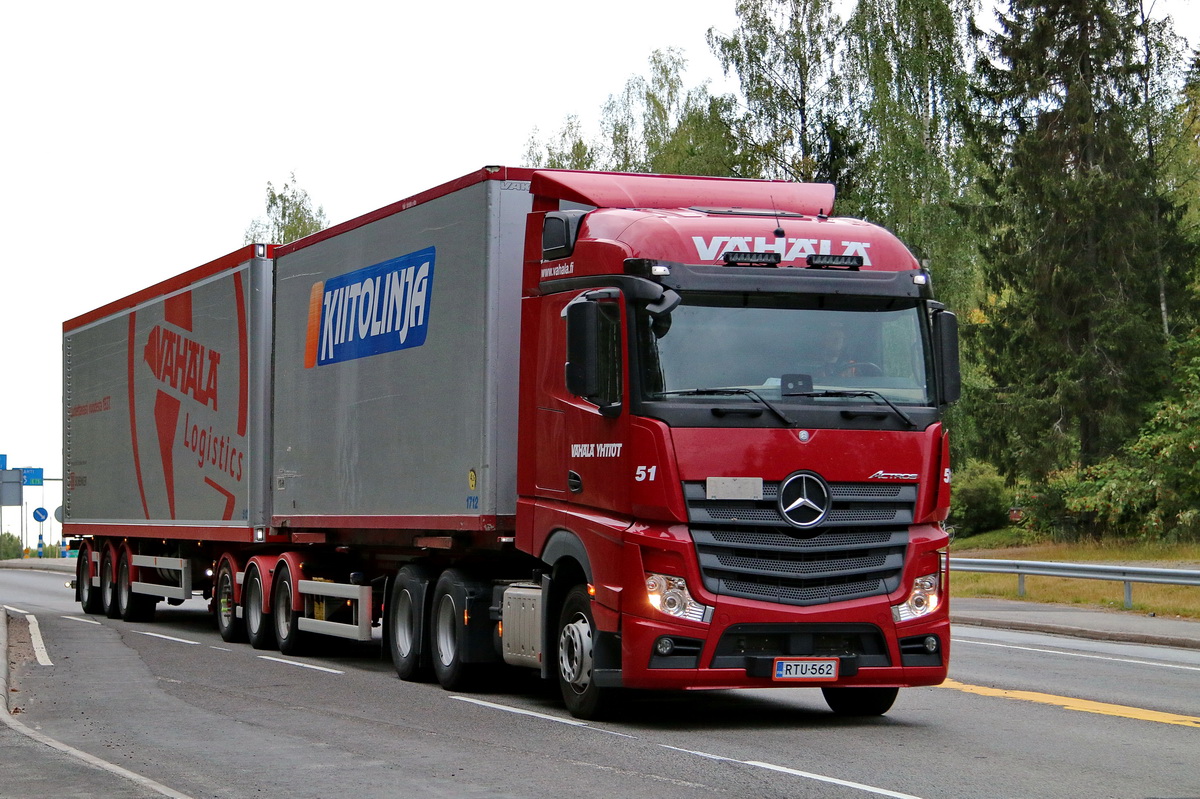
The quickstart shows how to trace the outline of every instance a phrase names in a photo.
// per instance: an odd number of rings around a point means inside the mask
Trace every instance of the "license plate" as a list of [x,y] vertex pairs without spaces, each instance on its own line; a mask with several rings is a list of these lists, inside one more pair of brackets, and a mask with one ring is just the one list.
[[773,681],[832,681],[838,678],[839,659],[823,659],[809,658],[805,659],[789,658],[777,658],[774,662]]

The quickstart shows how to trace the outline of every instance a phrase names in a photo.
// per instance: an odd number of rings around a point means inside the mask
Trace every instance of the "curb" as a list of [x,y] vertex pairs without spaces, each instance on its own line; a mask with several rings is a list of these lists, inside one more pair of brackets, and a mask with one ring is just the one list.
[[1200,640],[1170,636],[1112,631],[1105,631],[1051,624],[968,617],[956,617],[951,614],[951,625],[973,626],[1027,632],[1042,633],[1102,641],[1152,645],[1188,649],[1200,649]]
[[8,656],[7,633],[9,614],[7,608],[0,608],[3,617],[0,621],[0,689],[4,695],[4,704],[3,711],[6,715],[10,715],[9,698],[10,694],[8,686]]
[[75,573],[77,560],[73,558],[54,558],[52,559],[24,559],[0,560],[0,569],[8,569],[62,573]]

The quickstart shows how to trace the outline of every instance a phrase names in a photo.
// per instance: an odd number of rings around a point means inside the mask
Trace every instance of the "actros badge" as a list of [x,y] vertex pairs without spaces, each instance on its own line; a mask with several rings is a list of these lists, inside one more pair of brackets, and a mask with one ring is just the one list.
[[778,497],[779,509],[783,517],[793,526],[804,529],[812,528],[824,520],[829,510],[831,502],[831,494],[827,483],[822,477],[813,472],[801,471],[788,476],[780,485]]

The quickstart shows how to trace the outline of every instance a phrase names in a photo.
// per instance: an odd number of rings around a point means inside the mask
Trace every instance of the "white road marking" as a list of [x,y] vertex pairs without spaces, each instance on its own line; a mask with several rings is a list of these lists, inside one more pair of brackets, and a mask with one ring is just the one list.
[[964,639],[952,638],[952,643],[970,644],[1066,656],[1130,664],[1196,671],[1200,671],[1200,667],[1177,664],[1170,664],[1134,659],[1080,653],[1058,650]]
[[126,779],[171,799],[193,799],[187,795],[141,775],[96,757],[28,727],[6,712],[2,712],[0,717],[11,729],[41,743],[91,765]]
[[184,644],[191,645],[199,645],[199,642],[165,635],[151,632],[141,631],[136,631],[138,634]]
[[839,785],[882,796],[891,797],[895,799],[920,799],[912,795],[867,785],[802,771],[758,761],[741,761],[748,765],[754,766],[822,782]]
[[[834,784],[894,799],[921,799],[916,796],[845,780],[758,761],[746,761],[694,750],[685,749],[665,744],[656,744],[663,748],[712,760],[721,761],[761,768],[830,784]],[[522,709],[463,696],[450,696],[453,699],[507,712],[578,727],[584,727],[600,732],[611,732],[602,728],[594,727],[585,722]],[[613,733],[621,736],[637,740],[637,736],[620,733]]]
[[[0,720],[11,729],[31,739],[90,765],[131,781],[141,786],[171,799],[193,799],[189,795],[182,793],[141,775],[104,760],[50,737],[41,732],[28,727],[7,711],[6,707],[0,709]],[[0,650],[7,649],[7,634],[5,629],[0,629]],[[31,631],[36,629],[36,620],[26,613],[31,623]],[[0,682],[6,692],[9,686]]]
[[451,699],[512,713],[577,727],[589,727],[588,723],[574,719],[568,719],[538,712],[526,710],[473,698],[461,696],[450,696]]
[[30,612],[8,605],[3,605],[4,608],[15,613],[23,615],[26,615]]
[[69,620],[87,623],[95,625],[101,625],[101,623],[92,619],[76,616],[64,615],[60,617]]
[[744,761],[740,761],[732,758],[716,755],[695,750],[686,749],[665,744],[659,744],[660,747],[679,752],[693,755],[712,760],[739,763],[744,763]]
[[260,655],[258,658],[283,664],[305,668],[333,674],[344,674],[344,671],[332,669],[314,665],[264,655]]
[[26,617],[32,644],[38,664],[45,666],[52,666],[53,664],[48,655],[40,630],[36,617],[29,613]]

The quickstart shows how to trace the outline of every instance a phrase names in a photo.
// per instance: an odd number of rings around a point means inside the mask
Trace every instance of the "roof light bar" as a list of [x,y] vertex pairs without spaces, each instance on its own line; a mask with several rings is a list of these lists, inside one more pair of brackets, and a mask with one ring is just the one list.
[[751,266],[777,266],[781,261],[781,254],[777,252],[746,252],[724,252],[723,259],[726,265]]
[[863,264],[863,257],[859,255],[843,255],[809,254],[806,260],[807,268],[838,268],[854,270],[860,269]]

